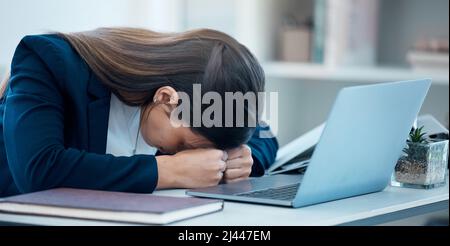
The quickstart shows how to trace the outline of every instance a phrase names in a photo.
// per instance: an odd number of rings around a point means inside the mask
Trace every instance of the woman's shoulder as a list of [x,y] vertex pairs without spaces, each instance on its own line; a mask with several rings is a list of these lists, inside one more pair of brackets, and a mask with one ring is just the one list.
[[56,34],[39,34],[37,35],[27,35],[22,38],[21,42],[25,43],[26,44],[30,47],[38,49],[46,48],[50,47],[54,48],[58,47],[62,49],[66,49],[70,48],[70,47],[67,41],[60,36]]
[[36,53],[41,58],[45,60],[46,57],[53,58],[63,59],[72,58],[77,55],[75,51],[69,43],[64,39],[56,34],[43,34],[41,35],[28,35],[23,37],[16,49],[16,53],[22,51],[30,51]]
[[19,72],[35,71],[40,70],[42,74],[46,74],[56,80],[53,80],[62,88],[67,87],[64,82],[72,77],[73,77],[75,73],[77,78],[89,77],[89,69],[83,60],[67,41],[61,37],[55,34],[46,34],[42,35],[29,35],[22,38],[15,51],[11,64],[11,74]]
[[56,77],[61,76],[65,76],[64,73],[71,69],[76,69],[82,61],[81,57],[76,52],[66,40],[56,34],[44,34],[42,35],[28,35],[23,37],[16,49],[12,62],[12,69],[24,60],[24,58],[31,55],[35,56],[46,65],[46,66]]

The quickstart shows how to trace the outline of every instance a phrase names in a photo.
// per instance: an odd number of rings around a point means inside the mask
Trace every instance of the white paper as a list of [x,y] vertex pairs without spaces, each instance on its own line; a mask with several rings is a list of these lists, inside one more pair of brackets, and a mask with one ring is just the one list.
[[319,140],[325,125],[324,123],[315,128],[292,141],[284,146],[278,150],[276,159],[274,163],[268,170],[268,174],[271,174],[286,163],[295,157],[306,151],[317,144]]

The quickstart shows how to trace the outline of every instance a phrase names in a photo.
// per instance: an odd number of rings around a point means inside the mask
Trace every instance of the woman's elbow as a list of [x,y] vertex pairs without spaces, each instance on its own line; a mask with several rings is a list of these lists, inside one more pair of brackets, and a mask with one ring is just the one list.
[[274,137],[270,140],[272,140],[272,147],[273,157],[273,161],[275,160],[277,152],[279,148],[279,144],[277,139],[278,138]]
[[28,169],[23,169],[21,170],[17,170],[13,172],[14,180],[15,183],[18,189],[21,193],[29,193],[43,190],[48,189],[49,186],[40,175],[35,172],[33,172]]
[[27,193],[39,191],[57,187],[56,186],[57,181],[52,178],[51,171],[51,167],[55,166],[55,158],[42,158],[43,155],[39,155],[41,158],[32,158],[29,160],[16,160],[10,164],[10,169],[13,175],[15,183],[18,189],[22,193]]
[[17,187],[21,194],[22,193],[29,193],[38,191],[45,190],[45,188],[43,188],[43,185],[36,183],[31,182],[33,181],[21,181],[17,182],[17,181],[15,182]]

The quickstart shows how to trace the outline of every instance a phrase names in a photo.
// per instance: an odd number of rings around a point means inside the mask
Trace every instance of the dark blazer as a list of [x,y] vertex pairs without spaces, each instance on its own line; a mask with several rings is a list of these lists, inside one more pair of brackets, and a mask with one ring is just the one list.
[[[0,135],[0,197],[58,187],[68,187],[144,193],[152,192],[157,185],[158,173],[155,155],[137,155],[130,157],[115,157],[109,154],[105,155],[111,91],[101,83],[84,61],[66,41],[55,35],[37,35],[23,37],[15,52],[11,67],[11,78],[6,92],[0,102],[0,131],[4,134]],[[262,175],[264,171],[274,160],[278,146],[276,139],[259,139],[256,132],[248,144],[252,149],[254,160],[252,175]]]

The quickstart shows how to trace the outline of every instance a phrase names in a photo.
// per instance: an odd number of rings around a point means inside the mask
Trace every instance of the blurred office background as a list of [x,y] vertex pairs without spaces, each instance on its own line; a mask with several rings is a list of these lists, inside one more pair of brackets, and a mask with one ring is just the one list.
[[[279,91],[279,140],[282,146],[325,120],[339,89],[346,86],[430,77],[434,82],[421,112],[431,114],[448,127],[449,116],[449,0],[127,0],[0,0],[0,77],[4,75],[17,44],[24,35],[58,31],[68,32],[85,30],[106,26],[131,26],[171,32],[204,27],[217,29],[230,34],[249,47],[263,64],[267,78],[267,91]],[[448,210],[425,216],[419,216],[390,224],[415,225],[430,223],[430,217],[444,218],[448,225]]]
[[449,0],[242,0],[48,0],[0,0],[0,77],[8,67],[16,45],[24,35],[58,31],[79,31],[106,26],[126,26],[141,27],[161,31],[181,31],[189,29],[206,27],[221,30],[233,36],[250,48],[263,64],[267,78],[267,91],[279,91],[279,126],[278,137],[282,145],[324,121],[339,89],[345,86],[429,77],[433,78],[434,82],[421,113],[430,113],[448,127],[449,97]]

